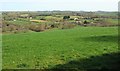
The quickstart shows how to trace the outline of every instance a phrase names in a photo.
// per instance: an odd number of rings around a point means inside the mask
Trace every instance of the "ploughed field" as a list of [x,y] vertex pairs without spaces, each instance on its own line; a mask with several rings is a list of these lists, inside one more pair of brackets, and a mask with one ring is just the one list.
[[115,55],[118,54],[118,28],[116,27],[80,27],[78,26],[76,27],[72,29],[67,29],[61,30],[55,29],[49,30],[42,32],[30,32],[26,33],[10,34],[3,34],[2,37],[3,42],[2,46],[3,58],[3,69],[14,69],[18,68],[40,69],[54,69],[58,68],[59,69],[63,68],[70,69],[68,68],[77,69],[85,69],[90,68],[88,69],[94,68],[99,69],[103,68],[108,69],[113,67],[114,68],[118,67],[114,65],[119,58]]

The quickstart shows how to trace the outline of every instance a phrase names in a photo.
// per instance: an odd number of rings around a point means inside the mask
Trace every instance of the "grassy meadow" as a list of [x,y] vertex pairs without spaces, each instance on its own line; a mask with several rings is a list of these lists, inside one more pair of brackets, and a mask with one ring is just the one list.
[[[118,36],[117,38],[118,32],[117,27],[79,27],[79,26],[72,29],[58,30],[51,30],[43,32],[39,32],[39,33],[34,32],[15,34],[4,34],[3,37],[3,68],[7,69],[24,68],[28,68],[32,69],[36,68],[41,69],[48,69],[53,67],[56,65],[60,65],[64,64],[73,60],[85,59],[89,59],[91,57],[98,56],[102,56],[103,54],[107,54],[111,53],[118,52],[118,40],[117,42]],[[95,65],[92,67],[90,68],[104,67],[104,66],[108,68],[110,66],[108,62],[105,65],[104,61],[108,60],[109,63],[109,61],[108,57],[101,59],[101,61],[100,65],[97,65],[97,62],[99,62],[99,60],[95,60]],[[79,65],[77,66],[78,68],[82,66],[82,63],[79,67]],[[87,64],[85,65],[89,67],[88,65]],[[77,68],[75,67],[73,66],[73,68]],[[70,65],[69,65],[70,67],[72,66]]]

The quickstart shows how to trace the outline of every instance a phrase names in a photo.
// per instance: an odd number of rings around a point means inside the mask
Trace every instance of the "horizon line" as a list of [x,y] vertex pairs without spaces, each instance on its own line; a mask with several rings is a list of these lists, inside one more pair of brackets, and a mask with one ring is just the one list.
[[15,12],[16,11],[34,11],[32,12],[37,11],[75,11],[88,12],[119,12],[114,10],[112,11],[111,11],[107,10],[109,11],[101,10],[97,10],[93,11],[87,10],[88,11],[82,10],[0,10],[0,12],[2,12],[7,11],[7,12],[11,11]]

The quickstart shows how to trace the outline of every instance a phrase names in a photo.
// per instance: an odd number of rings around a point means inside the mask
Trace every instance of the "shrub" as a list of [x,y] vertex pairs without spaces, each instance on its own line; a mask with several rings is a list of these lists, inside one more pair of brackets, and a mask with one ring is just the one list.
[[72,18],[70,18],[70,20],[75,20]]
[[64,16],[63,19],[69,19],[71,17],[69,16]]
[[69,23],[63,23],[59,25],[59,28],[62,29],[68,29],[76,27],[75,26],[75,24]]
[[83,23],[85,24],[89,24],[89,22],[85,20]]
[[51,24],[51,28],[58,28],[59,27],[59,23],[53,23],[55,24]]
[[45,30],[45,24],[31,24],[29,28],[31,30],[36,32],[40,32]]
[[47,20],[43,18],[42,18],[39,20]]
[[12,24],[6,24],[6,25],[5,27],[5,23],[4,26],[2,28],[2,32],[11,32],[17,29],[18,27]]
[[3,22],[2,25],[2,32],[14,32],[12,33],[24,32],[24,33],[28,31],[28,27],[25,26],[27,25],[22,26],[24,25],[12,24],[8,22]]

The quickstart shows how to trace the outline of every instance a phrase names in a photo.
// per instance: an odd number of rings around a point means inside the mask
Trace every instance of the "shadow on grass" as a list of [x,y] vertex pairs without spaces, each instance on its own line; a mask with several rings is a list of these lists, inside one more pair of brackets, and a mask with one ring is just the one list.
[[120,53],[119,52],[117,53],[104,54],[100,56],[91,56],[90,58],[77,60],[78,61],[74,60],[62,65],[57,65],[53,68],[52,69],[52,70],[61,71],[61,70],[64,71],[104,71],[102,70],[113,71],[111,70],[115,71],[119,69],[120,69],[119,62],[120,64]]
[[65,64],[60,64],[53,67],[49,69],[4,69],[1,71],[119,71],[120,65],[119,67],[120,60],[119,62],[120,58],[120,52],[118,52],[114,53],[104,54],[100,56],[91,56],[90,58],[84,59],[74,60],[69,62]]
[[83,38],[83,40],[88,41],[103,42],[118,42],[118,38],[120,38],[116,35],[112,36],[113,35],[109,36],[111,35],[105,35],[101,36],[94,36]]

